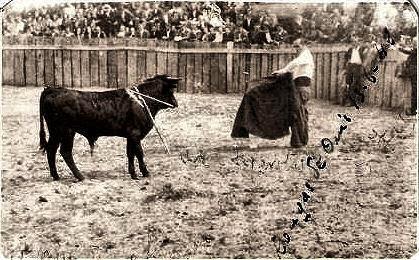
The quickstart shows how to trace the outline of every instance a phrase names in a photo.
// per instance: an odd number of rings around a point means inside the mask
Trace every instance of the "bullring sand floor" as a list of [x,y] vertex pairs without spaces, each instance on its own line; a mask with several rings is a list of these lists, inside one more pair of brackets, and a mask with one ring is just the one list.
[[[92,158],[86,138],[77,135],[74,150],[76,163],[86,178],[83,182],[75,182],[61,156],[57,156],[60,181],[54,182],[49,175],[45,156],[38,151],[39,112],[38,107],[41,88],[19,88],[5,86],[2,90],[2,119],[3,127],[2,150],[2,253],[6,256],[39,256],[38,252],[48,250],[54,256],[58,254],[85,258],[104,257],[212,258],[217,257],[277,258],[271,236],[289,230],[291,219],[296,216],[296,204],[307,180],[316,189],[306,208],[312,213],[314,221],[292,230],[289,251],[284,257],[403,258],[410,257],[416,250],[416,153],[414,119],[410,117],[400,118],[393,112],[367,107],[357,112],[354,108],[331,105],[323,101],[313,100],[309,101],[310,123],[310,135],[309,150],[321,152],[319,144],[323,137],[332,138],[337,134],[339,123],[336,113],[349,113],[353,120],[333,153],[325,157],[330,166],[316,180],[308,167],[299,168],[300,159],[305,159],[304,151],[289,148],[289,136],[281,140],[271,141],[254,138],[249,141],[232,140],[229,136],[242,95],[208,95],[176,94],[180,108],[159,112],[156,120],[171,149],[171,155],[166,154],[154,130],[142,141],[151,177],[133,181],[128,175],[124,139],[114,137],[100,138]],[[258,172],[243,164],[236,165],[231,159],[236,157],[235,144],[245,158],[254,157],[257,162],[289,159],[286,163]],[[182,161],[180,154],[185,154],[187,150],[193,159],[202,149],[206,156],[206,163]],[[385,139],[393,134],[393,138],[386,146],[373,136],[373,129],[379,134],[386,132]]]

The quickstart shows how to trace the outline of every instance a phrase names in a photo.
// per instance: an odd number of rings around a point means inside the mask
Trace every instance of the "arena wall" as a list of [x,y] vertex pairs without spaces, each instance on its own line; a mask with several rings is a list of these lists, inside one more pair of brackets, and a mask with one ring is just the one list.
[[[11,38],[3,38],[2,64],[2,81],[3,85],[26,86],[35,86],[52,85],[86,89],[99,87],[112,88],[124,88],[156,74],[167,74],[182,78],[178,91],[189,93],[243,93],[247,89],[249,81],[259,79],[284,66],[296,56],[292,46],[241,46],[230,43],[178,42],[131,39],[97,39],[83,40],[64,38]],[[314,55],[316,67],[315,79],[312,85],[311,98],[327,100],[342,105],[346,86],[343,81],[344,55],[349,46],[341,45],[313,45],[309,47]],[[367,96],[367,105],[405,110],[410,107],[410,81],[396,77],[396,68],[406,56],[391,50],[381,67],[378,85],[369,88]]]

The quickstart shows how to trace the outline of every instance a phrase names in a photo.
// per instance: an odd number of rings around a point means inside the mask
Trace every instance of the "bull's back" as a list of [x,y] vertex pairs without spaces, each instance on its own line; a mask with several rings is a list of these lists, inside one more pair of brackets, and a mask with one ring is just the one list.
[[85,92],[61,88],[48,88],[43,91],[41,101],[41,106],[44,112],[44,117],[49,127],[61,127],[70,128],[84,135],[124,135],[123,130],[127,120],[127,116],[130,105],[123,90],[119,90],[100,92]]

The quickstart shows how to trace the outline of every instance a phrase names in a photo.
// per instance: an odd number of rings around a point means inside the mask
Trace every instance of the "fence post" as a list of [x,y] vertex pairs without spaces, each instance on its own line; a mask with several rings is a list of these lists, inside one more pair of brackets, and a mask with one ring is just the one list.
[[227,60],[226,64],[227,68],[226,67],[227,73],[227,81],[226,79],[227,86],[226,91],[228,93],[232,93],[234,92],[233,85],[233,54],[231,51],[234,47],[234,42],[227,42],[227,51],[228,49],[227,56]]

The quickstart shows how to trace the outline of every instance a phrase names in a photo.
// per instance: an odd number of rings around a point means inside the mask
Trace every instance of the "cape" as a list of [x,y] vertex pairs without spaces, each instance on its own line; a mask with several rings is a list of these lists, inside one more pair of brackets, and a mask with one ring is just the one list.
[[231,135],[234,138],[248,138],[250,134],[266,139],[278,139],[290,134],[289,128],[291,125],[293,114],[296,108],[295,89],[292,77],[292,73],[287,73],[269,76],[257,81],[250,82],[250,86],[244,95],[236,116]]

